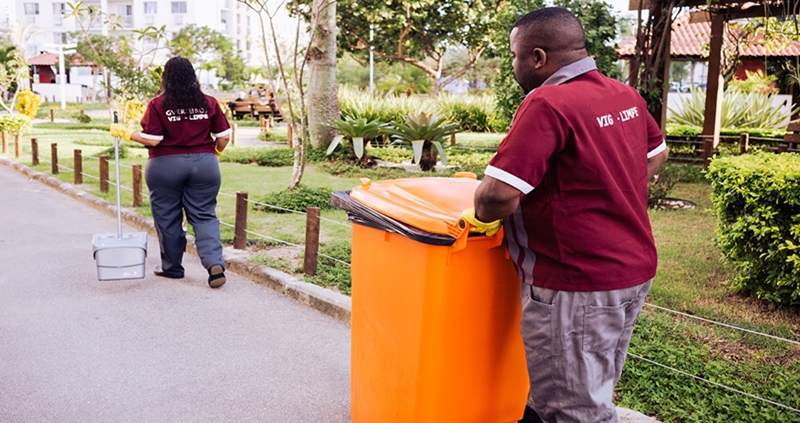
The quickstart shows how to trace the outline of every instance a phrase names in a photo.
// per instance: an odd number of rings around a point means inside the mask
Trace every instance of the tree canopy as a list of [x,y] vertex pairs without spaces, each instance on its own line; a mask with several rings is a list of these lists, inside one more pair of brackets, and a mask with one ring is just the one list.
[[[618,78],[620,73],[615,64],[617,58],[613,41],[617,33],[620,19],[612,13],[612,6],[602,1],[594,0],[555,0],[552,5],[568,9],[574,13],[581,22],[586,33],[586,47],[589,55],[594,57],[599,71],[608,76]],[[498,110],[506,121],[510,123],[514,113],[522,100],[524,93],[515,80],[512,65],[512,59],[509,48],[509,34],[513,25],[520,17],[529,12],[546,6],[544,0],[511,0],[508,9],[498,17],[497,22],[498,28],[495,33],[495,43],[497,47],[497,55],[503,59],[500,69],[500,76],[496,84]]]
[[199,67],[204,64],[211,64],[218,70],[218,75],[232,82],[240,82],[245,80],[244,63],[240,55],[235,51],[233,42],[220,32],[207,27],[191,24],[184,27],[166,44],[172,55],[184,57]]
[[[471,68],[485,51],[491,47],[492,34],[497,26],[495,22],[497,15],[507,4],[504,0],[358,0],[350,2],[339,2],[337,9],[337,24],[341,31],[338,41],[339,50],[352,54],[360,60],[365,60],[371,48],[374,54],[383,59],[405,63],[419,68],[431,78],[433,93]],[[449,47],[461,46],[466,50],[469,58],[462,68],[445,75],[445,54]],[[370,28],[374,33],[370,38]]]

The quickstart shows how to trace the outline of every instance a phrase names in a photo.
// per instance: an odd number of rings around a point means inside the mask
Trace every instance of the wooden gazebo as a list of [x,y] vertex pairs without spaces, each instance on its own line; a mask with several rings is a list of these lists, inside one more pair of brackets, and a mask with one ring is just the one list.
[[[719,129],[723,83],[722,64],[726,22],[742,18],[792,16],[800,14],[798,0],[631,0],[628,9],[639,12],[639,22],[634,51],[631,56],[632,66],[636,71],[631,73],[630,83],[638,88],[649,102],[650,112],[663,127],[666,120],[666,98],[668,90],[672,31],[676,13],[689,7],[692,11],[689,22],[710,22],[706,103],[703,137],[712,138],[714,148],[719,144]],[[647,21],[642,20],[642,10],[648,10]]]

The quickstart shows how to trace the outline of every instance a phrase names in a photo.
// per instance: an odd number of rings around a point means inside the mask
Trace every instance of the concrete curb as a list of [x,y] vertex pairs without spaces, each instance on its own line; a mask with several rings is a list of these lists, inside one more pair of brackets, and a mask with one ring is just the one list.
[[[229,270],[286,295],[293,299],[341,322],[349,325],[351,316],[351,301],[349,297],[301,280],[293,276],[271,268],[249,262],[243,258],[239,252],[231,247],[224,247],[223,258]],[[116,218],[116,205],[93,195],[70,184],[4,157],[0,157],[0,164],[14,169],[32,179],[39,181]],[[141,231],[148,232],[152,237],[157,237],[153,220],[122,206],[121,215],[123,222]],[[187,252],[197,255],[193,236],[187,236]]]

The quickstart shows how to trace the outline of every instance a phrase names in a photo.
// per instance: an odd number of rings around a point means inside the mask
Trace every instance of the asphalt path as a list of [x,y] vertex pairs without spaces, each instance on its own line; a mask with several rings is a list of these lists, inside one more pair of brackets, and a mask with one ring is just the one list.
[[[8,167],[0,166],[0,294],[0,422],[332,422],[350,422],[349,327],[263,286],[229,272],[227,284],[213,291],[206,285],[206,273],[195,256],[185,254],[186,278],[179,280],[160,278],[149,273],[159,263],[157,239],[149,238],[145,279],[98,282],[92,251],[92,233],[116,233],[116,220]],[[136,231],[123,224],[123,232]]]

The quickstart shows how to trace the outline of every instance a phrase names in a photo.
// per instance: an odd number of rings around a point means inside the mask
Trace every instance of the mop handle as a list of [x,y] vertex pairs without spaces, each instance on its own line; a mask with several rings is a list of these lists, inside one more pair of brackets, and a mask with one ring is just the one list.
[[[115,149],[115,161],[116,183],[116,201],[117,223],[117,234],[118,240],[122,238],[121,208],[120,183],[120,175],[119,152],[119,146],[120,138],[115,136],[115,141],[114,145]],[[118,116],[116,110],[113,113],[113,121],[115,124],[118,123]]]

